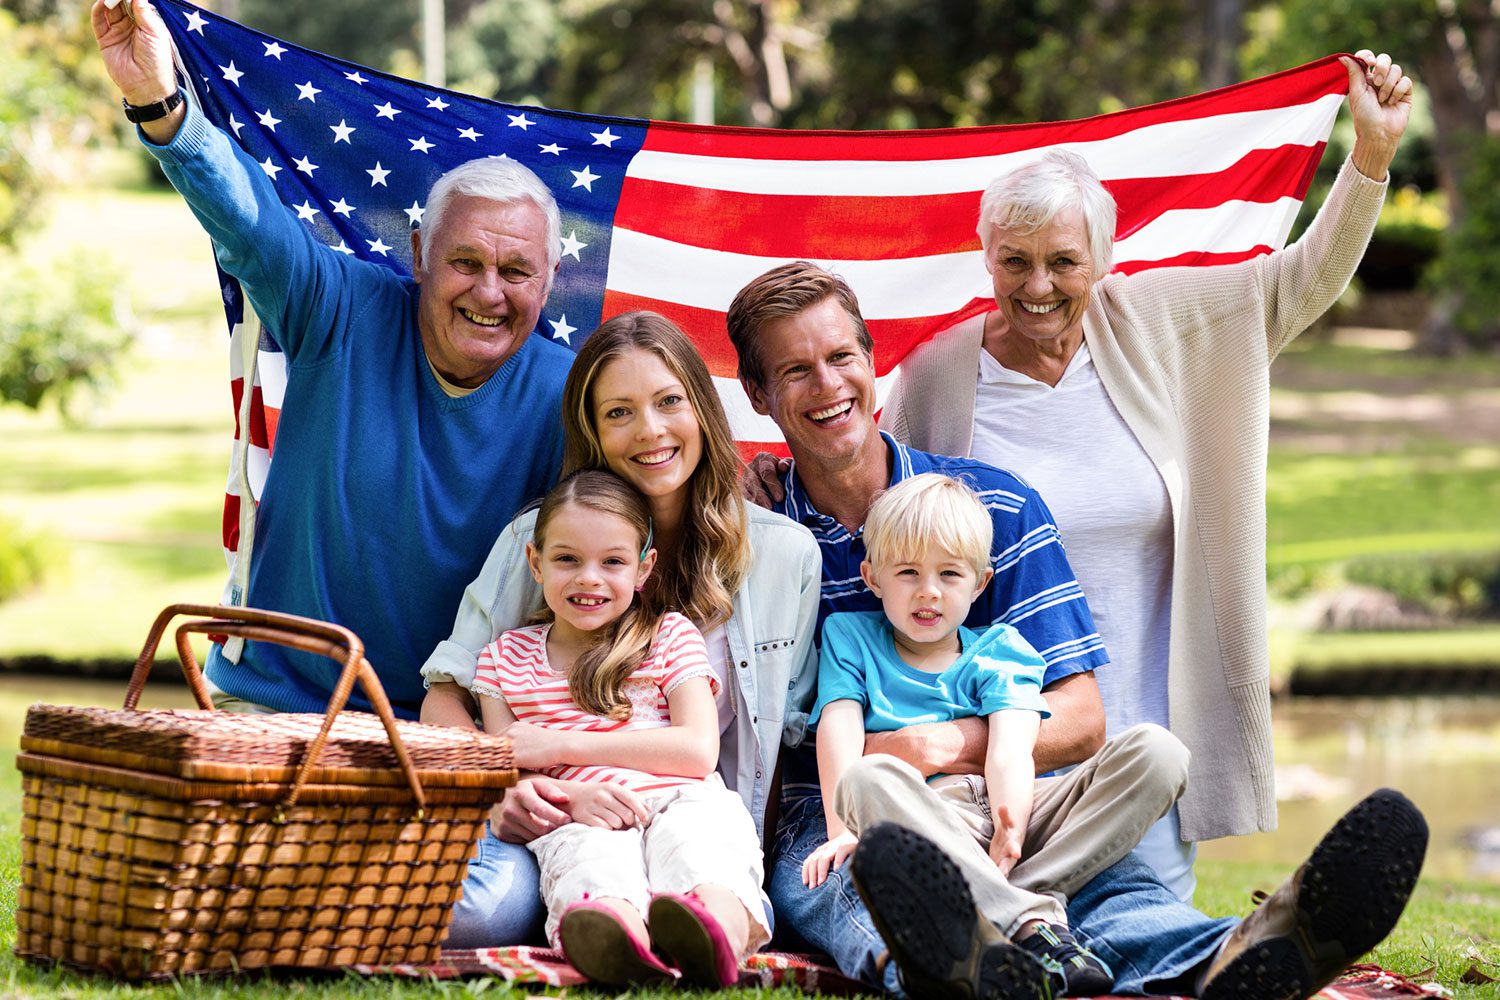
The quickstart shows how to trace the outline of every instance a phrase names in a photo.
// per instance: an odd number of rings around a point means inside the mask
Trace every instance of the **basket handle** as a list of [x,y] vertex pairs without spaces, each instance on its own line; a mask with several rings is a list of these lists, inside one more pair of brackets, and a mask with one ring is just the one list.
[[384,727],[421,814],[425,812],[426,798],[410,755],[402,740],[388,699],[371,665],[364,657],[363,643],[349,628],[309,618],[250,608],[176,603],[164,609],[155,620],[132,671],[123,708],[135,711],[167,625],[179,615],[200,616],[178,626],[175,636],[180,666],[197,703],[204,709],[213,709],[212,701],[188,640],[189,633],[235,635],[252,640],[270,642],[341,661],[343,666],[328,705],[322,725],[298,769],[293,786],[281,809],[294,807],[327,742],[336,717],[345,707],[357,679]]

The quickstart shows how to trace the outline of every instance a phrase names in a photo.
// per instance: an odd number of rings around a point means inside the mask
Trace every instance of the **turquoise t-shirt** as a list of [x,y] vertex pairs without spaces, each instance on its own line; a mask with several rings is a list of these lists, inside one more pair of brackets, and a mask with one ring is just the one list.
[[961,626],[958,632],[963,650],[953,664],[939,674],[922,671],[905,664],[896,649],[891,624],[882,611],[837,613],[828,617],[823,628],[818,680],[818,697],[810,722],[815,725],[827,704],[847,698],[863,705],[865,732],[888,732],[912,725],[986,716],[1004,709],[1035,710],[1045,719],[1050,713],[1040,690],[1046,665],[1042,657],[1014,627],[998,622],[981,634]]

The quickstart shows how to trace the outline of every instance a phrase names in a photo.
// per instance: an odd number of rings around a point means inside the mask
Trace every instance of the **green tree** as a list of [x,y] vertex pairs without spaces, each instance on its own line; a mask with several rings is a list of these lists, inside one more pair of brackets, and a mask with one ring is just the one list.
[[53,398],[65,409],[78,388],[98,390],[106,385],[126,341],[116,322],[112,276],[95,249],[66,258],[83,262],[75,271],[30,263],[14,247],[40,217],[48,187],[62,172],[63,155],[80,139],[100,132],[97,116],[109,106],[82,3],[7,0],[0,8],[0,50],[8,54],[0,63],[0,399],[35,408]]
[[1449,204],[1450,223],[1434,274],[1443,276],[1442,283],[1432,285],[1431,308],[1422,333],[1423,346],[1436,353],[1451,353],[1465,344],[1482,347],[1500,344],[1500,313],[1491,306],[1494,284],[1484,263],[1500,257],[1500,228],[1492,224],[1494,187],[1483,186],[1497,155],[1490,148],[1500,141],[1500,7],[1483,0],[1353,0],[1335,5],[1322,0],[1279,0],[1260,11],[1261,36],[1253,45],[1262,68],[1280,67],[1335,51],[1364,47],[1393,54],[1415,78],[1433,121],[1431,150],[1437,181]]

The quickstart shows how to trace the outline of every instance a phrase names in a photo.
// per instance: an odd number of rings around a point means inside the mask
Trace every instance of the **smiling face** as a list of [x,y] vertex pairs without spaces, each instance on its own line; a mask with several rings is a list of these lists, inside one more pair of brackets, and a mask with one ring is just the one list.
[[827,298],[795,315],[766,322],[757,334],[757,350],[764,363],[764,384],[743,383],[755,411],[771,417],[783,433],[794,459],[800,464],[839,467],[858,460],[871,443],[880,443],[875,421],[876,398],[873,360],[861,346],[853,319],[834,298]]
[[934,544],[921,554],[896,560],[877,567],[866,561],[861,564],[861,573],[868,587],[881,601],[886,616],[893,626],[898,651],[918,656],[944,650],[957,651],[955,634],[967,616],[973,602],[989,582],[992,569],[977,577],[972,562]]
[[1039,343],[1082,335],[1082,321],[1096,276],[1090,251],[1088,230],[1081,210],[1073,206],[1058,213],[1049,223],[1032,234],[992,226],[984,261],[991,274],[995,298],[1010,331]]
[[556,637],[574,643],[615,621],[628,610],[639,587],[643,586],[655,561],[654,549],[641,558],[642,539],[634,526],[623,517],[570,501],[557,509],[548,520],[541,548],[529,542],[525,548],[532,575],[541,586],[545,602],[557,618],[552,629]]
[[548,293],[553,271],[548,269],[547,224],[544,212],[528,200],[504,203],[469,195],[454,195],[444,214],[439,228],[424,239],[420,233],[413,233],[413,276],[421,286],[418,317],[420,336],[428,359],[445,379],[464,388],[481,385],[519,348],[536,325]]
[[653,351],[629,348],[602,367],[592,386],[590,415],[601,450],[609,467],[657,505],[672,498],[685,504],[691,479],[703,455],[703,433],[683,382]]

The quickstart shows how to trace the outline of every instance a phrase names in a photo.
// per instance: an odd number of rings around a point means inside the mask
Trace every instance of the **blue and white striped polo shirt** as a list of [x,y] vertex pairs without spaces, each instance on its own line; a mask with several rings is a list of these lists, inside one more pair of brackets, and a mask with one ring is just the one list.
[[[976,492],[991,516],[994,529],[990,559],[996,575],[972,606],[965,625],[980,632],[996,622],[1011,624],[1039,651],[1047,664],[1043,687],[1072,674],[1096,669],[1108,662],[1108,655],[1067,557],[1052,515],[1040,495],[1019,477],[973,459],[932,455],[903,445],[884,432],[880,434],[893,455],[890,486],[919,473],[934,472],[962,480]],[[866,555],[862,528],[854,533],[812,507],[794,464],[784,477],[785,499],[773,509],[811,529],[824,557],[818,626],[833,612],[883,610],[879,599],[865,587],[859,568]],[[810,739],[800,749],[783,754],[783,800],[818,791],[815,754]]]

